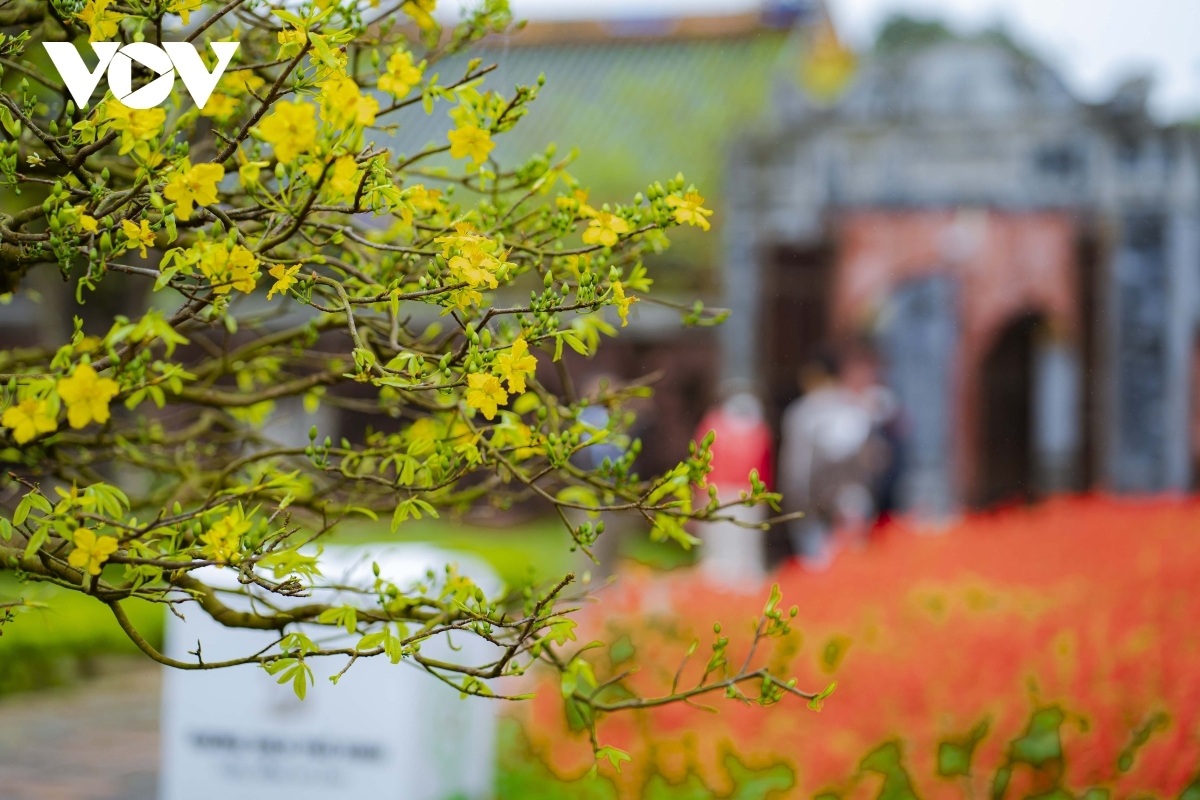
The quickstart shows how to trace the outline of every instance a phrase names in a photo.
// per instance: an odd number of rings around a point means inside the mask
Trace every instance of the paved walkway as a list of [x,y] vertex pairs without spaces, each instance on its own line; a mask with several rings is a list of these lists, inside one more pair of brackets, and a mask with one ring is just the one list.
[[65,688],[0,698],[0,800],[155,800],[158,756],[158,719],[161,675],[158,666],[133,659],[107,663],[100,676]]

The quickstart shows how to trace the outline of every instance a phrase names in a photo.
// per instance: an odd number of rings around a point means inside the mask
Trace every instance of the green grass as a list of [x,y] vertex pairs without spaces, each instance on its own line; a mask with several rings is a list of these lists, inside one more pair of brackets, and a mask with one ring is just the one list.
[[[340,543],[413,542],[429,543],[448,550],[475,554],[489,563],[508,584],[528,580],[531,569],[536,580],[548,580],[584,566],[584,558],[570,551],[570,536],[558,518],[541,518],[508,527],[492,527],[451,520],[427,519],[407,521],[393,534],[385,524],[366,520],[344,523],[335,541]],[[652,542],[646,535],[629,534],[621,540],[620,557],[658,569],[668,570],[693,563],[695,553],[686,551],[673,542]]]
[[348,521],[338,528],[337,537],[328,541],[338,544],[366,544],[400,542],[427,543],[446,550],[473,554],[488,562],[509,585],[529,580],[531,569],[536,580],[546,580],[571,570],[575,560],[569,549],[569,536],[560,521],[545,517],[509,527],[490,527],[452,520],[426,519],[405,521],[395,533],[390,532],[386,523],[363,520]]
[[[13,620],[0,627],[0,694],[48,687],[65,683],[88,671],[94,659],[101,656],[138,654],[137,649],[121,631],[108,608],[93,598],[47,585],[20,583],[12,574],[0,573],[0,603],[20,598],[39,606],[21,610]],[[125,604],[128,615],[153,645],[160,646],[162,639],[163,619],[161,607],[149,603],[133,601]]]

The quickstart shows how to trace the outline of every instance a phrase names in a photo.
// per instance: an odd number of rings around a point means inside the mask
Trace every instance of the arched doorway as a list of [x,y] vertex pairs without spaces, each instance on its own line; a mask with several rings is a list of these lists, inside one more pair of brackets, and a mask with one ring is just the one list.
[[1035,487],[1034,414],[1034,375],[1038,336],[1044,322],[1041,314],[1029,313],[1012,320],[1000,333],[981,365],[979,417],[977,505],[984,506],[1005,502],[1033,500]]

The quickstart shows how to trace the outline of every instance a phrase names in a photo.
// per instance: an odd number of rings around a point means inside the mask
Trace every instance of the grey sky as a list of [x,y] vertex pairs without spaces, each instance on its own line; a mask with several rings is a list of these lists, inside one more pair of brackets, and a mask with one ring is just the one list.
[[[841,30],[855,46],[868,43],[883,17],[896,10],[942,17],[961,30],[973,30],[999,20],[1062,71],[1071,88],[1086,100],[1103,98],[1121,79],[1135,73],[1151,73],[1157,81],[1152,106],[1166,120],[1200,115],[1200,0],[827,0]],[[704,14],[740,11],[759,7],[759,0],[512,0],[517,15],[532,19],[614,18],[649,15]]]

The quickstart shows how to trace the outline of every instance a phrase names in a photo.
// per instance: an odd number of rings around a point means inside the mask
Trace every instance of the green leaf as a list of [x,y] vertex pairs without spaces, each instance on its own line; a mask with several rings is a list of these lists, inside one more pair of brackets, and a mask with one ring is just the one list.
[[565,340],[568,345],[576,352],[585,356],[589,355],[588,347],[577,337],[571,333],[564,332],[560,337],[560,341]]
[[46,526],[40,526],[29,540],[24,551],[24,558],[31,558],[46,541],[49,534],[49,528]]
[[19,503],[13,515],[13,523],[16,527],[22,525],[27,518],[31,507],[30,495],[26,495]]
[[309,40],[321,61],[331,67],[335,66],[337,62],[324,36],[310,32],[309,35]]
[[939,743],[937,769],[937,774],[943,777],[950,777],[970,774],[970,769],[974,753],[978,744],[987,734],[989,727],[989,722],[985,719],[978,724],[965,735]]
[[576,640],[576,634],[575,632],[576,624],[572,619],[560,618],[551,623],[545,637],[553,640],[557,644],[561,646],[569,640]]
[[[419,498],[413,498],[412,501],[415,505],[415,506],[423,511],[433,518],[439,518],[439,515],[435,508],[428,502]],[[414,516],[419,519],[421,515],[417,514]]]
[[410,497],[398,503],[392,517],[391,529],[394,533],[401,524],[409,518],[422,519],[422,512],[434,518],[438,517],[437,511],[428,501],[415,497]]
[[[632,641],[628,635],[624,635],[613,642],[610,646],[610,658],[614,666],[627,661],[635,655],[636,649]],[[693,651],[695,646],[699,641],[693,643]]]
[[290,12],[280,8],[272,8],[271,13],[277,16],[282,20],[291,24],[297,27],[304,27],[304,21],[298,16]]
[[173,266],[159,272],[161,273],[156,280],[154,286],[154,290],[157,291],[163,289],[170,281],[178,271],[178,267]]
[[627,753],[614,747],[606,745],[600,748],[596,753],[597,760],[608,760],[611,766],[620,774],[622,762],[632,761],[632,757]]
[[689,550],[692,546],[700,544],[700,540],[687,532],[679,519],[666,514],[659,513],[655,515],[651,535],[652,541],[663,541],[670,539],[676,542],[685,550]]
[[1045,762],[1061,758],[1062,752],[1059,730],[1065,718],[1064,714],[1057,706],[1037,711],[1032,716],[1025,734],[1011,742],[1012,761],[1021,762],[1040,767]]
[[998,800],[1004,796],[1010,781],[1012,772],[1010,767],[1006,766],[999,769],[994,776],[991,794],[992,800]]
[[772,587],[770,593],[769,598],[764,608],[764,615],[770,614],[777,606],[782,599],[782,593],[779,584],[775,583]]
[[830,696],[835,691],[837,684],[836,680],[831,683],[815,697],[810,700],[808,704],[808,709],[815,711],[820,711],[823,705],[824,700]]
[[305,699],[308,683],[312,678],[311,671],[302,662],[300,667],[294,671],[294,675],[292,679],[293,690],[298,698],[302,700]]
[[860,770],[878,773],[884,776],[883,785],[876,800],[918,800],[911,781],[902,761],[902,752],[899,742],[892,741],[884,743],[866,756],[860,763]]
[[385,653],[392,664],[398,664],[403,656],[403,647],[401,639],[391,634],[390,631],[386,631],[387,634],[384,640],[384,645]]
[[600,505],[599,498],[595,491],[589,487],[576,485],[577,486],[568,486],[559,491],[556,496],[557,500],[566,503],[594,508]]
[[139,389],[131,394],[124,402],[125,407],[131,411],[135,408],[144,400],[147,393],[146,389]]
[[954,742],[941,742],[938,749],[937,774],[943,777],[949,777],[969,774],[972,757],[972,750]]
[[343,606],[336,608],[329,608],[322,612],[318,617],[318,622],[343,627],[350,634],[354,633],[357,627],[357,614],[356,609],[350,606]]
[[20,123],[16,120],[7,106],[0,106],[0,122],[9,135],[15,139],[19,138],[21,127]]
[[362,637],[356,645],[355,649],[360,651],[371,650],[381,646],[384,640],[389,635],[385,629],[384,631],[368,634]]
[[272,662],[265,663],[263,666],[266,671],[273,676],[278,674],[277,683],[281,685],[290,681],[293,689],[298,698],[304,700],[308,686],[313,680],[312,670],[301,659],[291,658],[283,658]]
[[43,512],[45,514],[49,514],[53,513],[53,507],[49,500],[39,493],[32,493],[27,496],[32,507]]

